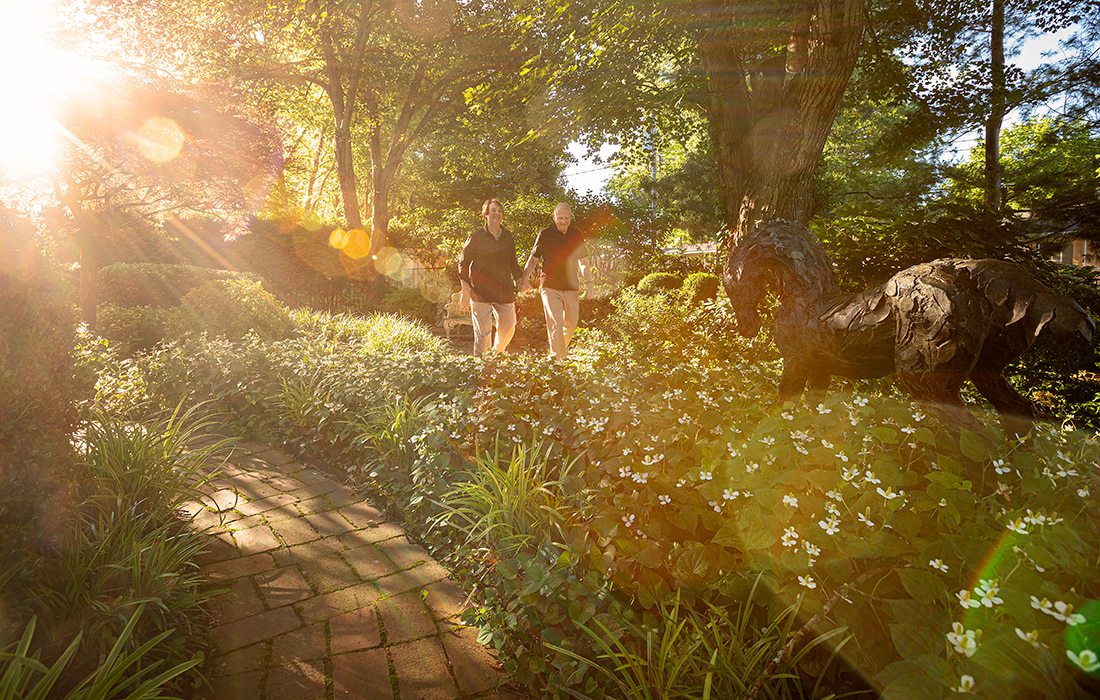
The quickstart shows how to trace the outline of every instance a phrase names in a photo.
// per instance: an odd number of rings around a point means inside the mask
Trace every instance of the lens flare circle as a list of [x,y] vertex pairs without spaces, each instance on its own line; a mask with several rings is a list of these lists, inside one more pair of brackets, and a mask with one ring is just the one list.
[[157,116],[149,119],[142,125],[135,136],[137,147],[142,156],[155,163],[161,164],[169,162],[177,158],[182,150],[186,140],[186,136],[180,127],[172,118]]

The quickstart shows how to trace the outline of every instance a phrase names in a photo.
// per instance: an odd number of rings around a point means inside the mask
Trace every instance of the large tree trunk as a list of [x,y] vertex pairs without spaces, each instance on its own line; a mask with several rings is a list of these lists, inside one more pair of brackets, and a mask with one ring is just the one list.
[[[761,7],[728,0],[701,0],[700,7],[710,28],[699,41],[702,66],[707,76],[711,99],[710,122],[717,153],[719,178],[728,226],[737,237],[763,219],[786,218],[805,224],[812,213],[814,175],[845,89],[859,53],[864,25],[864,0],[813,0],[807,3],[787,2],[768,7],[766,18]],[[785,44],[787,49],[760,63],[752,63],[772,45]],[[777,34],[760,30],[779,20]]]
[[346,223],[349,229],[362,229],[362,220],[359,205],[349,120],[342,119],[338,113],[335,125],[335,161]]
[[990,47],[991,57],[991,99],[990,112],[985,125],[984,203],[987,213],[997,215],[1002,210],[1001,184],[1000,134],[1006,109],[1006,89],[1004,43],[1005,17],[1005,0],[992,0],[992,14]]

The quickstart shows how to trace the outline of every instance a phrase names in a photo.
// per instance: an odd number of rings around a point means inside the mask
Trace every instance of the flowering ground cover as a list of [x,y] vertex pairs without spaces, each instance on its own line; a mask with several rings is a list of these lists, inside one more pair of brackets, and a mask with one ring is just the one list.
[[954,438],[887,385],[845,386],[789,406],[770,406],[779,367],[767,342],[735,339],[720,303],[691,308],[666,295],[643,297],[627,293],[598,328],[581,330],[568,363],[522,354],[483,360],[455,354],[419,326],[394,319],[298,314],[296,335],[284,340],[185,338],[125,362],[92,345],[85,360],[101,368],[98,402],[121,412],[142,403],[208,402],[253,437],[277,441],[346,469],[350,481],[386,501],[476,592],[481,606],[470,615],[515,678],[543,695],[586,697],[801,697],[876,690],[888,698],[930,698],[959,693],[1012,697],[1086,697],[1097,689],[1100,618],[1099,447],[1096,436],[1045,424],[1024,444],[1006,439],[995,427]]

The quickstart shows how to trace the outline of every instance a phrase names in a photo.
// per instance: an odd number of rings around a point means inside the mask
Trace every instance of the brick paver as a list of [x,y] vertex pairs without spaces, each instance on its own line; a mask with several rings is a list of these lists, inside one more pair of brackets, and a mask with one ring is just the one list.
[[409,540],[402,529],[349,488],[304,465],[285,452],[256,443],[239,443],[234,458],[218,470],[202,501],[186,505],[195,526],[210,534],[210,545],[198,561],[220,594],[212,604],[211,654],[206,671],[212,683],[202,700],[380,700],[516,698],[504,688],[505,679],[490,651],[476,641],[476,631],[462,626],[458,620],[467,596],[425,549]]

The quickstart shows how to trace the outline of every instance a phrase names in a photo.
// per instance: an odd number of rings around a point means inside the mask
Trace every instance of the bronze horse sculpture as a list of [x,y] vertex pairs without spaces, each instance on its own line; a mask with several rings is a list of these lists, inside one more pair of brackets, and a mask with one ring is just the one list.
[[774,319],[774,337],[784,361],[779,388],[780,402],[797,398],[807,388],[824,391],[833,375],[854,378],[873,378],[895,373],[900,385],[949,427],[976,427],[977,421],[964,407],[958,392],[968,378],[1000,414],[1006,428],[1023,435],[1036,417],[1034,406],[1014,389],[1002,374],[1007,365],[1026,351],[1044,330],[1065,338],[1078,337],[1089,343],[1096,326],[1079,304],[1039,283],[1022,265],[994,259],[941,259],[907,268],[877,287],[853,294],[837,288],[831,264],[817,239],[802,225],[782,220],[763,222],[732,244],[723,280],[741,335],[755,337],[761,325],[757,308],[770,285],[777,287],[780,303]]

